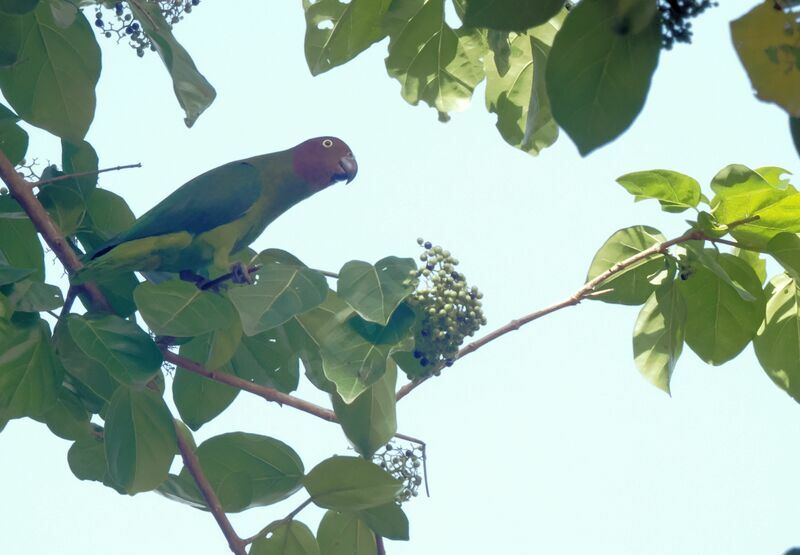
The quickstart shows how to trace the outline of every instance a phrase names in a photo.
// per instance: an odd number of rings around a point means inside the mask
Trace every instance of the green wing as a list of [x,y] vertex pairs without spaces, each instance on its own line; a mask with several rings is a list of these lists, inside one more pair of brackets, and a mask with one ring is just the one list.
[[171,194],[137,220],[129,229],[115,237],[95,251],[90,258],[95,258],[107,252],[116,246],[127,241],[178,232],[187,231],[196,235],[233,221],[240,217],[256,202],[262,191],[261,175],[255,167],[248,162],[240,161],[230,163],[211,170],[189,181]]

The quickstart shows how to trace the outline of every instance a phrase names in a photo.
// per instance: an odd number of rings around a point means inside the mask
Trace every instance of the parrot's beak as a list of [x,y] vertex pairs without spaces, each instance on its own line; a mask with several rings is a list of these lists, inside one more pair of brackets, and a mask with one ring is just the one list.
[[342,172],[338,172],[333,176],[337,180],[346,180],[348,184],[355,178],[358,170],[358,166],[355,159],[352,155],[348,155],[341,158],[339,162],[339,166]]

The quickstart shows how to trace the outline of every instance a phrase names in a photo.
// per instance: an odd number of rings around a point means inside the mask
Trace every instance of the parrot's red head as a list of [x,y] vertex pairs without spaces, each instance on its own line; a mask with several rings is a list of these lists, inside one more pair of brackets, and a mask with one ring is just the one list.
[[315,190],[320,190],[339,181],[346,180],[347,184],[355,178],[358,168],[356,161],[351,150],[345,142],[335,137],[319,137],[307,140],[293,148],[293,164],[295,172],[311,185]]

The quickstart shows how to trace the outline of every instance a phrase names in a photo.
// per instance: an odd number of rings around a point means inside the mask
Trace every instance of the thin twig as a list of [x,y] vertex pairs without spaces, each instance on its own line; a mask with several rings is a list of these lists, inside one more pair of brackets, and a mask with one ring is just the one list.
[[[0,150],[0,178],[4,182],[15,199],[26,213],[47,244],[70,273],[74,273],[83,266],[76,254],[70,247],[61,231],[38,200],[33,194],[29,183],[18,174],[4,153]],[[94,283],[87,283],[83,286],[95,310],[111,311],[108,302]]]
[[114,167],[68,174],[41,180],[28,184],[32,188],[40,188],[46,185],[56,182],[73,178],[95,175],[106,172],[125,170],[123,169],[142,168],[141,162],[136,164],[132,164],[119,166]]
[[425,489],[427,497],[430,497],[427,466],[427,444],[422,440],[400,433],[396,433],[393,437],[414,443],[419,444],[422,452],[423,476]]
[[735,241],[728,240],[720,238],[708,238],[707,240],[713,243],[718,243],[727,245],[738,248],[742,250],[754,251],[758,252],[762,252],[762,249],[761,249]]
[[57,318],[60,320],[69,315],[70,312],[77,294],[77,288],[81,286],[70,286],[68,289],[66,298],[60,314]]
[[376,555],[386,555],[385,547],[383,541],[383,537],[375,533],[376,545],[377,548]]
[[[572,295],[566,299],[512,321],[460,349],[453,360],[458,360],[500,337],[508,333],[519,329],[526,324],[564,308],[577,305],[584,299],[598,293],[595,289],[615,274],[651,256],[662,254],[669,248],[675,245],[694,240],[705,241],[715,241],[715,238],[709,237],[699,230],[692,229],[680,236],[664,242],[655,244],[624,260],[617,263],[585,284]],[[427,376],[416,381],[412,381],[399,389],[396,395],[396,400],[400,400],[431,376]],[[729,229],[750,223],[759,219],[757,215],[738,220],[727,225]]]
[[324,270],[317,269],[313,270],[327,277],[337,279],[339,278],[339,274],[335,272]]
[[248,538],[242,540],[243,544],[246,545],[252,543],[260,538],[265,536],[277,528],[281,525],[291,521],[307,506],[313,502],[313,498],[309,498],[288,514],[287,516],[280,520],[272,522],[254,535]]
[[218,382],[223,383],[259,396],[268,401],[290,406],[296,409],[313,415],[330,422],[337,422],[335,413],[328,409],[304,400],[223,372],[212,371],[195,362],[185,358],[162,347],[161,350],[165,360],[187,370]]
[[217,496],[203,472],[198,458],[186,440],[180,427],[176,421],[175,426],[178,447],[185,466],[195,481],[208,507],[226,538],[232,552],[237,555],[246,555],[245,543],[236,533],[226,515]]

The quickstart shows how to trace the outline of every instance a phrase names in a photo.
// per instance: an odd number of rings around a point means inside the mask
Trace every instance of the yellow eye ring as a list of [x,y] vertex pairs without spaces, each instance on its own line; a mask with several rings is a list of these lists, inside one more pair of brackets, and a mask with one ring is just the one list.
[[333,145],[333,141],[330,139],[324,139],[322,142],[323,147],[328,148],[332,147]]

